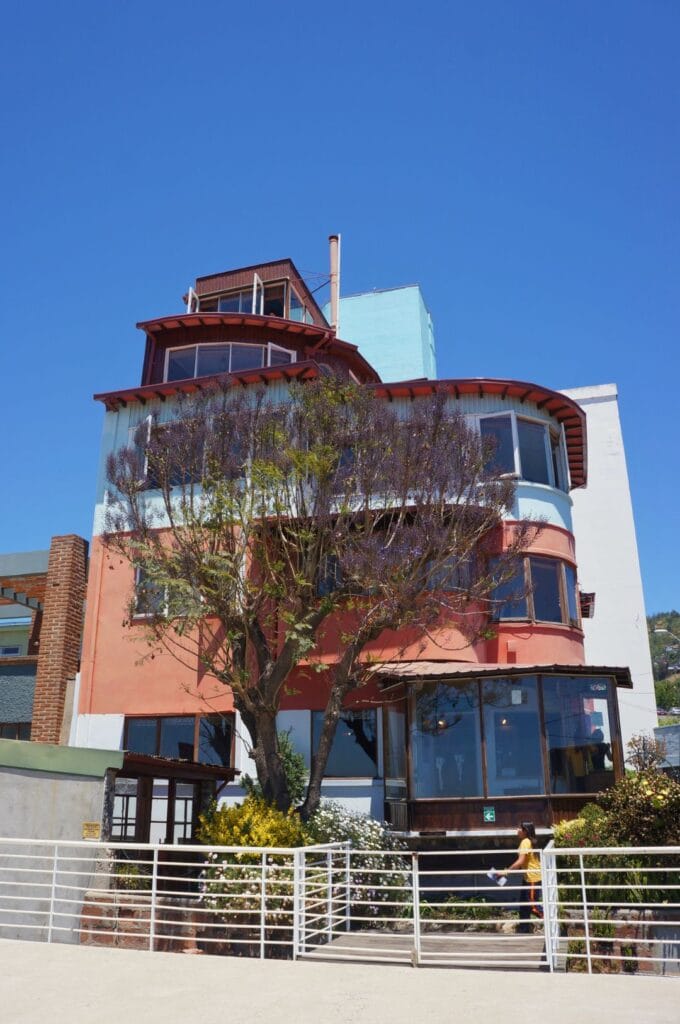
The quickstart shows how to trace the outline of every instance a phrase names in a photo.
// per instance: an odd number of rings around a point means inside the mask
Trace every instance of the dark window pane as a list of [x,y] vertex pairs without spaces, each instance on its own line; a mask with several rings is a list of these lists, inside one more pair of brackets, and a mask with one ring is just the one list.
[[560,435],[551,430],[550,435],[551,454],[553,469],[554,486],[559,489],[566,490],[566,485],[564,465]]
[[[162,615],[165,610],[165,591],[163,587],[149,579],[143,569],[138,569],[136,576],[136,593],[135,614],[141,616],[147,616]],[[150,486],[156,485],[148,481]]]
[[125,749],[135,753],[151,755],[157,755],[157,718],[125,718]]
[[544,425],[525,420],[518,419],[517,424],[520,455],[521,474],[524,480],[546,484],[550,482],[545,442],[546,429]]
[[319,575],[317,581],[317,596],[328,596],[343,585],[342,572],[337,556],[330,554],[323,559],[319,569]]
[[290,289],[290,304],[289,319],[295,321],[302,321],[304,314],[304,305],[297,295],[294,290]]
[[30,740],[31,732],[31,722],[23,722],[17,724],[17,739],[22,740]]
[[230,717],[226,716],[201,717],[199,732],[199,753],[198,758],[199,762],[208,764],[229,766],[231,762],[232,738],[232,722]]
[[412,791],[416,798],[483,796],[478,685],[476,680],[469,683],[455,684],[426,684],[416,693],[416,713],[411,736],[412,766]]
[[569,620],[572,625],[578,625],[579,621],[577,601],[576,576],[575,570],[572,566],[565,563],[564,567],[565,571],[566,593],[567,599]]
[[284,306],[285,296],[284,285],[273,285],[271,286],[265,286],[264,293],[264,315],[284,317]]
[[167,717],[161,719],[160,755],[166,757],[193,760],[194,744],[194,731],[195,721],[193,716],[189,717]]
[[273,346],[270,348],[269,361],[269,365],[273,366],[289,364],[293,361],[293,352]]
[[205,376],[215,374],[221,374],[229,372],[230,345],[214,345],[212,346],[200,346],[198,350],[197,371],[197,376]]
[[[361,711],[343,711],[340,716],[328,761],[325,774],[330,777],[375,777],[377,773],[377,744],[376,713],[374,709]],[[317,750],[323,722],[323,712],[312,712],[313,750]]]
[[[523,562],[520,562],[515,577],[498,584],[491,593],[491,614],[494,619],[523,619],[528,618],[527,598],[525,594],[526,586],[524,578],[524,571]],[[493,561],[490,569],[493,573]]]
[[191,378],[195,376],[195,365],[196,349],[193,345],[193,347],[176,350],[169,353],[168,360],[167,381],[173,381],[182,380]]
[[406,749],[406,719],[405,706],[403,702],[399,704],[388,704],[383,709],[385,760],[385,799],[406,799],[407,795],[406,778],[407,772]]
[[560,599],[559,584],[559,573],[560,563],[548,559],[530,558],[531,580],[532,584],[534,611],[534,616],[537,621],[552,622],[563,622]]
[[201,312],[215,312],[218,308],[218,304],[216,299],[205,300],[201,299],[200,302],[199,308]]
[[488,471],[496,473],[515,472],[514,453],[511,416],[500,416],[495,417],[483,418],[480,422],[480,429],[482,441],[491,443],[493,452],[487,465]]
[[608,697],[612,694],[612,682],[605,677],[543,677],[545,729],[549,754],[549,769],[550,785],[552,793],[594,793],[613,784],[614,779]]
[[221,312],[239,312],[241,307],[240,302],[240,293],[235,293],[221,298],[220,297],[218,304],[218,310]]
[[484,723],[486,747],[488,796],[511,796],[543,793],[545,788],[541,752],[537,684],[535,677],[522,677],[514,680],[502,679],[484,681],[483,687]]
[[236,372],[244,370],[263,367],[264,363],[264,347],[256,345],[240,345],[236,344],[231,346],[231,371]]

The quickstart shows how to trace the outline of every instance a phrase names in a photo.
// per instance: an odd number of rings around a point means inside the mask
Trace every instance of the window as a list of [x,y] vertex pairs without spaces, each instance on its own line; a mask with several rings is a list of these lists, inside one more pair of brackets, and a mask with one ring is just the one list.
[[114,785],[114,794],[113,809],[111,821],[111,839],[123,841],[128,840],[133,841],[136,837],[137,801],[138,780],[127,778],[116,778]]
[[317,581],[316,592],[318,597],[326,597],[343,586],[343,580],[341,567],[337,556],[333,554],[327,554],[321,561]]
[[513,433],[512,428],[512,419],[510,415],[500,415],[502,416],[485,417],[480,422],[480,432],[482,441],[491,444],[493,453],[487,466],[490,472],[502,474],[515,472],[515,463]]
[[426,589],[432,591],[454,591],[467,590],[471,584],[473,567],[471,557],[465,557],[451,556],[440,564],[438,568],[433,569],[430,562],[426,570],[429,574],[426,583]]
[[290,292],[290,302],[289,319],[293,321],[304,321],[305,307],[295,291],[291,287]]
[[285,283],[269,284],[264,286],[264,298],[263,311],[264,315],[282,317],[285,315]]
[[20,646],[2,646],[0,649],[0,655],[7,656],[18,656],[20,653]]
[[524,480],[545,484],[552,483],[549,467],[547,444],[548,429],[546,425],[538,422],[517,418],[517,427],[521,474]]
[[610,713],[611,682],[605,679],[573,677],[543,677],[545,727],[549,758],[550,789],[554,793],[571,793],[596,792],[613,783],[614,771],[611,738]]
[[240,343],[196,345],[167,350],[164,381],[171,382],[189,379],[197,377],[237,372],[295,362],[295,352],[273,344],[261,345],[244,342]]
[[385,786],[385,800],[405,800],[407,796],[406,721],[406,709],[404,701],[384,705],[383,712],[384,760]]
[[568,489],[568,482],[561,429],[542,421],[521,417],[513,413],[483,416],[479,421],[479,428],[482,441],[492,444],[493,451],[486,469],[498,474],[515,473],[524,480],[548,485],[564,490]]
[[560,623],[578,627],[580,623],[578,615],[576,572],[572,566],[559,560],[536,556],[530,556],[523,559],[515,577],[496,586],[492,594],[492,617],[497,620],[529,619],[538,622]]
[[415,715],[412,719],[411,734],[412,765],[415,797],[420,798],[483,796],[478,680],[464,683],[442,684],[427,683],[418,688],[415,697]]
[[[326,768],[325,775],[329,777],[376,777],[378,773],[377,766],[377,714],[375,709],[341,711]],[[318,748],[324,717],[323,712],[312,712],[312,747],[314,754]]]
[[125,722],[123,748],[135,753],[230,767],[232,760],[233,734],[233,715],[192,716],[126,717]]
[[135,575],[135,596],[134,617],[145,617],[164,616],[167,611],[167,593],[166,588],[157,583],[153,582],[143,568],[137,568]]
[[543,793],[545,789],[541,752],[540,725],[537,679],[527,676],[516,680],[494,679],[482,681],[482,696],[487,768],[487,796],[511,796]]
[[31,730],[31,722],[14,722],[12,723],[0,723],[0,738],[4,739],[25,740],[30,740]]

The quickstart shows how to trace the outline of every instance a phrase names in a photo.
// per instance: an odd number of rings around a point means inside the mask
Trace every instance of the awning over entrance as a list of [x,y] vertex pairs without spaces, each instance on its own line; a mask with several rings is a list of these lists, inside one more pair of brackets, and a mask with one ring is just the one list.
[[624,667],[611,667],[583,665],[477,663],[442,661],[385,662],[376,669],[382,690],[403,682],[414,681],[420,679],[437,679],[454,678],[459,679],[485,677],[509,677],[531,674],[549,674],[570,675],[579,677],[602,676],[609,676],[615,679],[617,687],[632,689],[633,685],[629,669]]

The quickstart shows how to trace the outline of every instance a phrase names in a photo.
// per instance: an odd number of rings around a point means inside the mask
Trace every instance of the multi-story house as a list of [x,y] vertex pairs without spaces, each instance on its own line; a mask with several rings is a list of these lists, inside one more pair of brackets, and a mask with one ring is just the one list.
[[[333,293],[328,318],[289,259],[199,278],[184,299],[186,310],[139,324],[146,338],[141,384],[97,395],[105,410],[77,717],[72,742],[180,760],[171,777],[119,779],[114,820],[114,837],[173,841],[192,835],[201,766],[222,766],[225,772],[253,772],[244,731],[230,694],[204,674],[167,656],[141,662],[135,623],[122,625],[135,581],[132,567],[121,559],[107,559],[102,535],[107,497],[106,461],[109,454],[128,444],[142,422],[168,422],[179,397],[197,392],[212,377],[226,373],[245,388],[266,384],[271,394],[284,400],[289,383],[332,371],[375,391],[378,398],[408,405],[441,389],[481,435],[495,440],[497,465],[516,480],[515,507],[507,524],[533,516],[544,524],[524,555],[525,598],[516,601],[500,592],[491,636],[447,656],[445,646],[424,638],[412,651],[397,645],[358,704],[347,704],[328,763],[324,793],[414,832],[467,832],[509,829],[523,816],[542,826],[574,813],[590,795],[610,785],[624,770],[617,692],[632,687],[630,672],[613,653],[595,665],[587,664],[583,620],[593,609],[592,593],[581,593],[570,494],[588,483],[587,413],[574,397],[522,380],[469,379],[433,380],[435,363],[432,323],[417,286],[341,299]],[[308,761],[318,739],[325,697],[299,673],[284,700],[278,722]],[[220,791],[225,800],[241,792],[234,781]]]

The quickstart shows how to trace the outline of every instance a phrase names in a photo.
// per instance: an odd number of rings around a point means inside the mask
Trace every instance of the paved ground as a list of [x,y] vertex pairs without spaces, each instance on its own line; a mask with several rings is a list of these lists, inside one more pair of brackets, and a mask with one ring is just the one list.
[[525,1024],[536,1021],[559,1024],[680,1024],[680,980],[631,977],[492,972],[360,964],[283,962],[143,952],[0,940],[0,1024],[180,1024],[345,1024],[350,1021],[365,1024],[486,1024]]

